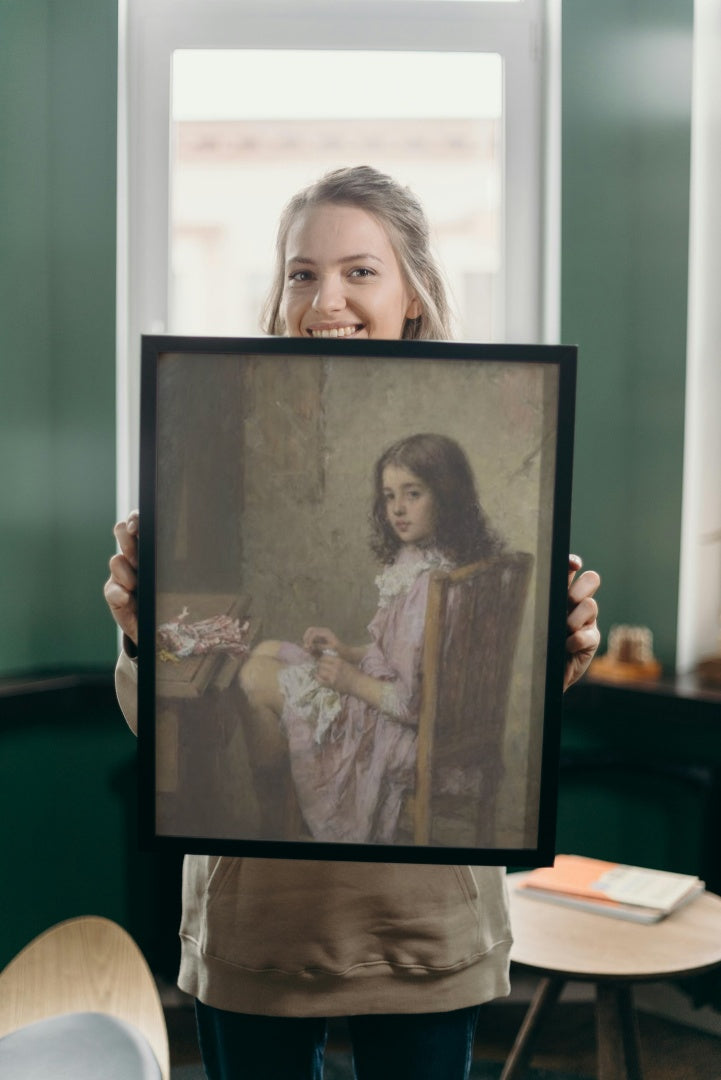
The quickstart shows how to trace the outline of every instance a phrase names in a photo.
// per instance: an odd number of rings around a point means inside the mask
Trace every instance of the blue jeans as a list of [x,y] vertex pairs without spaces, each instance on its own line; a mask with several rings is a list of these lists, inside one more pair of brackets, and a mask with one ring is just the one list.
[[[208,1080],[321,1080],[327,1032],[326,1018],[294,1018],[259,1016],[222,1011],[196,1001],[196,1014],[201,1053]],[[473,1042],[479,1006],[443,1013],[352,1016],[348,1018],[353,1052],[354,1069],[357,1080],[467,1080],[471,1066]]]

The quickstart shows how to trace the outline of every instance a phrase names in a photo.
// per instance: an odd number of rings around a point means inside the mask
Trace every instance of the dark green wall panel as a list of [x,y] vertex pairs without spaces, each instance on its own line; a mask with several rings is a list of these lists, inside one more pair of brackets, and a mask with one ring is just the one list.
[[140,945],[153,968],[171,980],[177,972],[180,857],[138,851],[136,740],[125,724],[116,701],[112,680],[109,675],[63,680],[70,685],[56,688],[36,682],[33,690],[25,693],[0,692],[0,814],[5,885],[0,902],[0,970],[30,939],[60,920],[84,914],[103,915],[124,925]]
[[34,614],[43,611],[52,586],[50,521],[53,501],[52,462],[52,388],[48,373],[49,308],[48,223],[48,38],[46,5],[1,2],[0,7],[0,221],[0,462],[0,561],[4,569],[0,583],[0,607],[5,614],[0,623],[0,672],[19,664],[32,664],[45,645],[45,626]]
[[100,593],[112,544],[111,526],[114,518],[115,372],[115,202],[117,43],[117,0],[0,0],[0,144],[3,148],[0,169],[0,327],[2,378],[0,401],[0,455],[9,466],[0,471],[2,587],[3,619],[0,623],[0,674],[59,666],[84,667],[111,663],[116,639]]
[[579,345],[579,379],[572,545],[603,575],[601,629],[619,622],[648,624],[654,632],[657,655],[671,668],[675,657],[683,447],[689,188],[692,0],[615,0],[599,5],[587,0],[569,0],[563,5],[562,339]]

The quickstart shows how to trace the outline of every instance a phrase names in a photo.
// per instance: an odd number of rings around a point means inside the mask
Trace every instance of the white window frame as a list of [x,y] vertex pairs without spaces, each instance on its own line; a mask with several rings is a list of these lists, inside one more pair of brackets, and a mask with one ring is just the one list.
[[117,511],[122,517],[137,501],[139,426],[139,354],[141,333],[164,333],[167,326],[169,261],[170,90],[172,54],[177,49],[333,49],[498,52],[504,59],[505,173],[504,223],[506,320],[503,340],[521,342],[557,341],[559,320],[560,240],[559,182],[560,172],[560,0],[521,0],[517,3],[487,0],[186,0],[119,0],[117,355]]
[[718,293],[721,282],[721,256],[718,243],[721,215],[718,200],[718,185],[721,178],[721,151],[718,135],[721,112],[718,89],[718,73],[721,56],[721,0],[696,0],[694,7],[688,313],[686,376],[683,493],[678,612],[676,670],[680,675],[691,673],[698,662],[721,652],[721,478],[721,428],[718,415],[721,398],[721,367],[718,354],[721,320]]

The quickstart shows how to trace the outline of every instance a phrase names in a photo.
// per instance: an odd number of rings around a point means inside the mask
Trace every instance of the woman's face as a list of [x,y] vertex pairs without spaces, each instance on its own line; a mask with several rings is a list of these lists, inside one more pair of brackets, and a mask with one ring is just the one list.
[[431,489],[415,474],[403,467],[394,465],[389,465],[384,468],[382,476],[383,494],[389,523],[401,542],[407,544],[421,544],[430,540],[433,536],[435,529],[435,503]]
[[399,339],[406,321],[421,314],[420,304],[406,284],[394,250],[385,229],[375,217],[359,207],[327,203],[307,209],[289,229],[286,246],[285,281],[281,307],[288,336]]

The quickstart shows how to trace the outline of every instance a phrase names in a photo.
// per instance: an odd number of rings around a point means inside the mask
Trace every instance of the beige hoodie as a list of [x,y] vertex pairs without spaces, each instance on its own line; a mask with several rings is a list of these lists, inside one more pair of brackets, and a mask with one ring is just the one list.
[[[282,1016],[327,1016],[445,1011],[480,1003],[509,993],[508,969],[511,940],[504,869],[491,867],[314,861],[187,855],[184,860],[179,987],[207,1004],[231,1011]],[[117,664],[116,685],[120,705],[131,728],[136,731],[137,666],[124,653]]]

